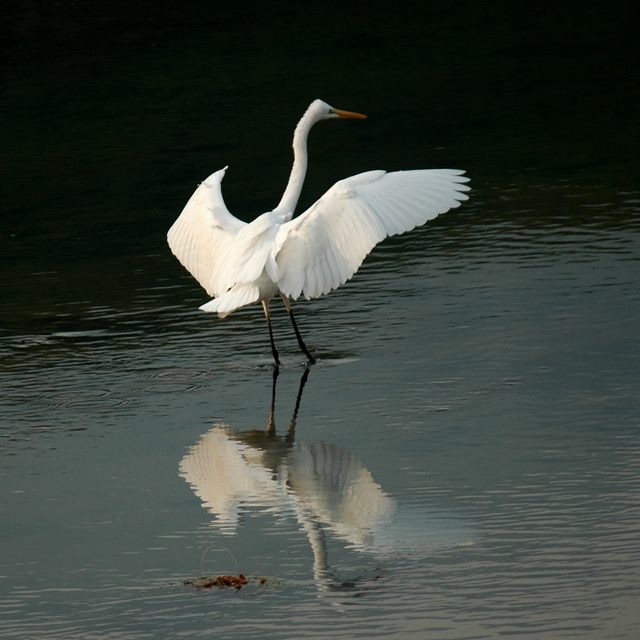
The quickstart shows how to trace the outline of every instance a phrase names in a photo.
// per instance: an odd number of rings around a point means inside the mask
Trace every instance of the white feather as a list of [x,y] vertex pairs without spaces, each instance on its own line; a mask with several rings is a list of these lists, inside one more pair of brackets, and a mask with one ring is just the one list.
[[[455,207],[468,198],[465,192],[469,190],[464,172],[450,169],[396,172],[370,171],[339,181],[302,215],[292,219],[306,173],[307,163],[306,139],[314,123],[329,118],[365,118],[359,114],[334,109],[319,99],[310,105],[295,129],[293,142],[294,162],[288,184],[278,206],[247,224],[234,217],[228,210],[222,197],[221,184],[226,168],[212,174],[197,189],[168,233],[168,242],[173,253],[214,299],[199,308],[224,316],[245,305],[263,301],[268,320],[268,301],[278,293],[282,295],[289,310],[288,298],[314,298],[330,292],[351,278],[373,247],[386,237],[405,232]],[[299,345],[310,361],[314,361],[295,327]],[[272,351],[277,364],[278,356],[272,338]]]
[[205,181],[201,183],[187,203],[181,214],[169,230],[167,237],[168,243],[173,253],[183,265],[212,297],[221,294],[234,284],[224,267],[234,244],[235,237],[247,224],[233,216],[228,210],[224,202],[221,191],[221,181],[225,174],[226,167],[209,176]]
[[281,226],[278,237],[281,247],[276,257],[279,276],[277,284],[280,291],[295,300],[302,294],[308,299],[327,293],[344,283],[355,273],[374,246],[386,237],[405,232],[455,207],[468,198],[465,192],[470,188],[465,184],[468,180],[461,171],[444,169],[395,172],[373,171],[360,174],[338,182],[303,214]]

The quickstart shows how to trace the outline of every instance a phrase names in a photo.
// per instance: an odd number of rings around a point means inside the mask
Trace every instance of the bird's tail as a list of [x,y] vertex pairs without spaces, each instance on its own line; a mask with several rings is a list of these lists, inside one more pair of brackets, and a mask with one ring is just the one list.
[[200,309],[206,312],[217,312],[222,319],[241,307],[257,302],[260,297],[260,288],[254,285],[242,284],[238,284],[223,294],[200,307]]

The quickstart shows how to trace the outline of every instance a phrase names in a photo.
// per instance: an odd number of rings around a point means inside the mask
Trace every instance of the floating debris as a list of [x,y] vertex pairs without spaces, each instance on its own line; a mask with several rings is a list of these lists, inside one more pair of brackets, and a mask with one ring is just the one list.
[[193,586],[199,589],[215,589],[213,588],[223,589],[234,588],[238,590],[250,584],[261,586],[266,586],[277,582],[260,576],[246,576],[242,574],[236,575],[219,575],[215,577],[210,577],[206,576],[195,578],[190,578],[183,581],[185,585]]

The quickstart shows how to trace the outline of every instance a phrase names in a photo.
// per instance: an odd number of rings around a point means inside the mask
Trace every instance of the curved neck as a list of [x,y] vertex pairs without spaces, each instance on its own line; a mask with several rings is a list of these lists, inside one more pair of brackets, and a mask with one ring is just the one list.
[[294,162],[286,189],[278,205],[275,210],[287,214],[288,218],[292,217],[300,195],[304,181],[308,164],[307,141],[310,129],[316,121],[309,109],[304,115],[297,125],[294,133],[293,142]]

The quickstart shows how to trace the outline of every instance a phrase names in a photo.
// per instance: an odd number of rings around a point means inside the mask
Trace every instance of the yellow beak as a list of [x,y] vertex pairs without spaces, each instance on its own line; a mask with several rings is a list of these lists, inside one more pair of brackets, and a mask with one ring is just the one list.
[[331,112],[341,117],[347,118],[364,119],[368,117],[362,114],[353,112],[336,109],[332,108]]

